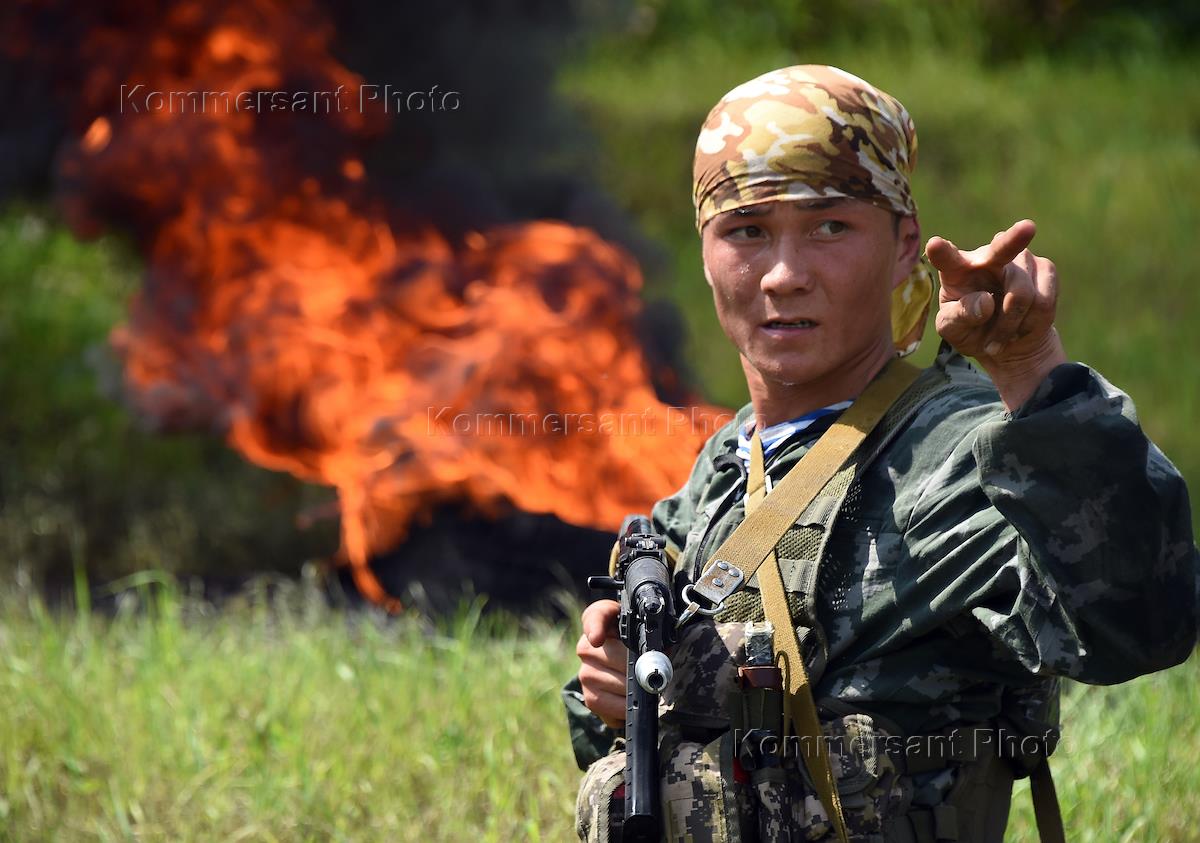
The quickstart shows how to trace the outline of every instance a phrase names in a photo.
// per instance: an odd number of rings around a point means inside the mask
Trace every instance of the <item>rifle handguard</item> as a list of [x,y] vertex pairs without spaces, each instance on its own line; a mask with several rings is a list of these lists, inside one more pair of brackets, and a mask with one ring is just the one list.
[[669,565],[665,553],[666,539],[654,532],[651,520],[643,515],[630,515],[623,522],[617,545],[617,563],[611,576],[589,577],[589,588],[620,592],[619,634],[628,649],[627,676],[625,806],[621,840],[625,843],[657,843],[662,835],[658,772],[658,696],[672,680],[673,667],[664,650],[676,641],[677,624]]

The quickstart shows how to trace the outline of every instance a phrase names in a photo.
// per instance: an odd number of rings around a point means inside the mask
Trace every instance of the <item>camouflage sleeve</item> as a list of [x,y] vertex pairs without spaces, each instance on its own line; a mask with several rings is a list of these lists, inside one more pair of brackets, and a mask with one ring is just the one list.
[[[1194,544],[1187,490],[1181,475],[1141,430],[1130,398],[1083,364],[1065,364],[1054,369],[1028,402],[1009,417],[984,422],[955,452],[978,470],[967,482],[986,497],[965,507],[940,501],[940,517],[930,517],[935,496],[924,493],[910,522],[918,534],[913,545],[936,557],[966,553],[982,560],[969,593],[972,614],[1031,672],[1066,676],[1094,684],[1112,684],[1180,663],[1187,658],[1196,643],[1199,554]],[[936,537],[928,531],[937,526],[943,535]]]
[[562,696],[565,708],[572,747],[577,765],[580,770],[587,770],[592,763],[608,754],[617,736],[616,732],[604,724],[602,720],[587,708],[583,700],[580,682],[576,675],[562,688]]

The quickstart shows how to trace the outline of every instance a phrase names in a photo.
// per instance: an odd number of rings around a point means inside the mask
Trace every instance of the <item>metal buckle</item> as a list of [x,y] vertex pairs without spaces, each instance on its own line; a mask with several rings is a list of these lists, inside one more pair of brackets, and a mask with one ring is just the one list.
[[[712,616],[723,610],[725,600],[743,585],[746,579],[741,569],[724,560],[716,559],[710,564],[696,583],[690,583],[682,589],[681,596],[688,604],[677,620],[677,629],[697,614]],[[702,607],[697,596],[709,604],[709,608]]]

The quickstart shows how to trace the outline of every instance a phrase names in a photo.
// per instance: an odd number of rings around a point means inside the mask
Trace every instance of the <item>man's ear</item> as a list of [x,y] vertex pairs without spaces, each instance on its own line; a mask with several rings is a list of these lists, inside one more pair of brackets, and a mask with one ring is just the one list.
[[711,289],[714,284],[711,273],[708,267],[706,262],[703,262],[703,268],[705,279]]
[[922,245],[919,219],[914,215],[899,216],[897,231],[898,248],[896,265],[892,282],[892,288],[897,287],[907,279],[914,269],[921,256]]

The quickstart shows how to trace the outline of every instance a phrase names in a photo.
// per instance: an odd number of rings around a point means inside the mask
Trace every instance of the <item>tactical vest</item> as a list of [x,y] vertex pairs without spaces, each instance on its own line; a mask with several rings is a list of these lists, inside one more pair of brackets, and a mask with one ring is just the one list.
[[[785,745],[776,764],[747,770],[745,735],[777,716],[770,693],[738,688],[737,670],[745,661],[746,625],[765,620],[756,576],[712,618],[688,623],[674,652],[675,678],[660,700],[662,795],[668,841],[773,841],[833,839],[832,828],[801,763],[789,763]],[[944,841],[1002,841],[1009,812],[1013,779],[1028,774],[1042,756],[1001,758],[991,742],[983,747],[961,735],[903,736],[898,727],[831,699],[817,699],[851,839],[873,843],[940,843]],[[828,660],[826,637],[817,618],[818,595],[854,574],[852,560],[830,558],[829,546],[835,523],[851,528],[857,515],[858,477],[914,417],[925,402],[953,387],[945,373],[932,366],[898,399],[852,459],[828,483],[780,540],[776,548],[789,604],[810,676],[816,686]],[[582,840],[611,840],[608,829],[620,815],[620,803],[610,797],[619,790],[624,761],[620,748],[591,767],[581,787],[576,824]],[[1058,726],[1058,681],[1050,679],[1005,695],[1001,723],[963,724],[964,729],[1001,728],[1014,735],[1040,735]],[[704,562],[685,550],[676,576],[691,579]],[[699,548],[707,555],[717,548],[711,542]],[[926,745],[938,747],[936,753],[919,750]]]

